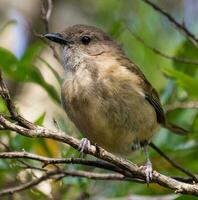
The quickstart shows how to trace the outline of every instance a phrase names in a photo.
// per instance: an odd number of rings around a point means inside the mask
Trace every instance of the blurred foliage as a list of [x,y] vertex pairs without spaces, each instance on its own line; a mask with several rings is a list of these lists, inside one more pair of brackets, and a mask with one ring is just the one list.
[[0,65],[3,70],[4,73],[10,78],[15,81],[22,82],[33,82],[38,84],[46,90],[52,99],[58,103],[60,103],[60,99],[58,93],[54,88],[53,86],[46,82],[38,68],[33,64],[33,62],[39,54],[44,47],[45,46],[41,43],[36,43],[29,47],[19,61],[12,53],[5,49],[1,48],[0,49],[0,57],[5,59],[0,59]]
[[[145,4],[138,1],[128,0],[124,1],[110,0],[104,1],[88,1],[93,9],[87,9],[87,1],[76,2],[81,5],[85,15],[90,17],[92,24],[96,24],[110,33],[118,42],[122,44],[125,51],[132,60],[139,65],[147,77],[160,93],[162,101],[165,105],[180,101],[197,100],[198,94],[198,66],[179,63],[164,59],[137,41],[125,27],[126,23],[133,30],[149,44],[167,53],[177,57],[198,60],[198,49],[186,40],[161,16]],[[178,124],[188,129],[192,133],[185,137],[181,137],[176,135],[171,134],[168,130],[160,129],[158,134],[154,137],[154,142],[165,152],[184,167],[189,169],[195,173],[198,173],[198,165],[196,157],[198,153],[198,115],[197,110],[189,109],[179,109],[167,114],[168,120]],[[108,197],[117,197],[126,196],[134,193],[142,195],[168,194],[172,192],[155,184],[151,184],[149,188],[141,184],[125,182],[115,182],[93,181],[71,177],[67,177],[58,183],[53,183],[53,192],[57,199],[76,199],[83,195],[87,198],[96,195]],[[59,92],[50,83],[46,82],[36,61],[41,53],[47,47],[42,42],[37,42],[29,45],[23,56],[19,59],[5,48],[0,48],[0,66],[7,79],[17,82],[33,82],[43,88],[48,94],[54,103],[60,105],[60,101]],[[8,145],[14,150],[25,150],[31,152],[52,157],[76,157],[80,154],[73,149],[46,139],[31,139],[15,134],[10,133],[10,131],[1,131],[0,139],[3,141],[8,141]],[[20,171],[20,165],[17,161],[5,160],[0,160],[0,189],[12,184],[13,179]],[[155,168],[164,174],[177,176],[182,174],[176,170],[155,152],[151,150],[151,158]],[[24,199],[46,199],[46,195],[38,190],[38,188],[23,192]],[[61,116],[58,120],[59,128],[67,132],[70,128]],[[130,157],[135,163],[144,163],[144,156],[139,153]],[[84,166],[65,165],[64,168],[81,169],[99,171],[99,170]],[[52,72],[59,83],[61,83],[61,79],[52,66],[44,60],[42,60]],[[36,124],[42,125],[45,119],[46,113],[41,113],[35,121]],[[7,113],[7,110],[1,98],[0,101],[0,112]],[[175,199],[181,200],[186,199],[196,199],[192,197],[181,196]],[[176,10],[173,10],[176,16],[178,14]]]

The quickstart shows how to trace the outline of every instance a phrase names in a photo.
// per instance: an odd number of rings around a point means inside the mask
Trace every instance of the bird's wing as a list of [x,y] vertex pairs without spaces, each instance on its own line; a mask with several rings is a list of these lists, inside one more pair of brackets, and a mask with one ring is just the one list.
[[[154,109],[156,113],[157,117],[157,119],[158,123],[163,124],[165,124],[165,115],[162,106],[160,102],[160,100],[159,96],[157,92],[152,86],[146,78],[140,69],[133,63],[129,61],[125,60],[125,63],[122,63],[126,68],[137,75],[141,80],[141,84],[143,91],[145,99],[149,102]],[[122,61],[124,60],[123,58]]]
[[178,126],[173,124],[166,121],[165,116],[160,100],[159,96],[157,92],[152,86],[146,78],[142,72],[138,67],[138,66],[131,62],[127,57],[123,56],[119,61],[121,61],[122,66],[124,66],[130,71],[133,73],[135,73],[139,78],[140,76],[141,87],[143,90],[143,92],[145,100],[147,100],[154,109],[156,113],[158,123],[162,124],[162,126],[168,129],[174,133],[181,135],[185,135],[189,132],[188,131]]

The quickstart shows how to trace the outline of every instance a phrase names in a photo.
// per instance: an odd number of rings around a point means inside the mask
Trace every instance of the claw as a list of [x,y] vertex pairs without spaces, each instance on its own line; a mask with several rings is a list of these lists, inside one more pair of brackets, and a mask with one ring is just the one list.
[[146,169],[145,170],[146,176],[147,186],[152,179],[152,169],[153,171],[152,167],[152,163],[151,162],[147,162],[145,166]]
[[152,168],[152,164],[149,157],[148,143],[147,142],[144,146],[144,149],[146,157],[146,162],[145,166],[142,167],[145,169],[146,178],[147,186],[149,186],[149,183],[152,179],[152,173],[153,169]]
[[147,162],[144,166],[140,166],[141,171],[142,170],[145,170],[146,180],[147,185],[148,187],[150,182],[152,179],[152,171],[153,171],[152,167],[152,163],[151,162]]
[[90,141],[86,138],[82,138],[80,142],[79,148],[78,149],[80,152],[80,156],[83,157],[84,155],[84,151],[85,149],[90,147],[91,145]]

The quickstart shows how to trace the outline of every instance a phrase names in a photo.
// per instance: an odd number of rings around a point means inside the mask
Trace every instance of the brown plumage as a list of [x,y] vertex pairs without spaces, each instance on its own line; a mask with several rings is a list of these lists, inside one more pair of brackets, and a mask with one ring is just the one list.
[[[67,114],[81,132],[90,140],[92,144],[96,143],[102,147],[114,153],[123,154],[130,153],[134,146],[141,144],[146,146],[149,143],[159,124],[166,126],[167,124],[158,94],[138,67],[134,63],[130,61],[117,43],[103,31],[95,27],[83,25],[75,25],[60,33],[50,33],[45,35],[48,39],[61,44],[62,58],[65,71],[64,82],[62,88],[62,102]],[[151,176],[151,168],[147,169],[148,180]],[[148,165],[151,167],[151,164],[147,155]]]

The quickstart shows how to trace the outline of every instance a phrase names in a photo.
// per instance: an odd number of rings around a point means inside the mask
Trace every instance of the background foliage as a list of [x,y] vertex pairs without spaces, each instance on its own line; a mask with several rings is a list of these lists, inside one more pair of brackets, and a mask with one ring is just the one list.
[[[196,64],[186,64],[166,59],[158,55],[141,43],[131,34],[130,29],[143,39],[148,44],[170,55],[182,58],[187,58],[193,60],[198,60],[198,49],[190,43],[174,29],[172,25],[158,13],[142,2],[129,0],[124,1],[110,0],[97,1],[60,1],[54,2],[55,8],[52,17],[52,22],[51,27],[55,30],[53,24],[53,18],[57,12],[65,12],[60,5],[69,5],[73,10],[81,13],[87,21],[86,23],[101,27],[112,35],[123,47],[128,56],[137,64],[138,64],[148,79],[159,92],[161,97],[162,102],[165,108],[178,102],[195,101],[198,97],[198,69]],[[14,98],[17,98],[23,87],[24,83],[30,82],[35,84],[48,94],[52,102],[60,107],[60,90],[59,85],[63,76],[59,70],[56,62],[50,62],[53,55],[48,46],[37,38],[32,36],[27,45],[24,49],[24,53],[19,57],[10,49],[5,46],[0,48],[0,66],[9,84]],[[38,188],[22,192],[13,198],[30,199],[44,199],[48,198],[57,199],[81,199],[89,197],[95,199],[103,196],[107,198],[124,197],[132,194],[145,195],[169,194],[171,192],[152,183],[148,189],[145,185],[134,183],[118,182],[91,181],[86,179],[72,178],[65,178],[60,182],[51,184],[51,198],[50,193]],[[190,134],[188,136],[182,137],[172,134],[168,130],[160,129],[158,134],[154,137],[154,143],[176,161],[196,174],[198,170],[197,153],[198,155],[198,114],[196,109],[184,109],[175,109],[167,113],[168,120],[177,124],[189,130]],[[13,150],[24,150],[51,157],[59,155],[65,157],[78,156],[78,152],[70,148],[45,139],[34,140],[6,131],[0,131],[0,140],[4,142]],[[24,175],[19,163],[11,160],[0,160],[0,188],[4,188],[15,184],[16,180],[28,179],[27,175]],[[151,150],[151,158],[155,169],[165,174],[177,176],[181,174],[164,160]],[[181,1],[172,1],[168,4],[158,0],[157,4],[168,9],[174,15],[177,20],[181,21],[185,11],[185,6],[182,10],[182,5]],[[76,136],[77,131],[73,127],[66,119],[64,115],[54,112],[52,117],[55,117],[60,128]],[[35,123],[41,125],[45,123],[47,110],[41,110],[39,115],[34,119]],[[53,76],[52,79],[56,80],[55,86],[50,79],[46,80],[46,75],[42,70],[41,65],[45,64],[48,69]],[[144,157],[140,152],[130,156],[132,160],[137,163],[144,163]],[[0,38],[5,36],[4,32],[11,27],[17,26],[17,22],[5,25],[1,24]],[[0,98],[0,112],[7,113],[5,105]],[[34,25],[33,28],[40,32],[43,32],[43,26]],[[189,199],[189,197],[182,196],[178,196],[171,199]],[[47,51],[48,57],[40,59]],[[74,23],[85,23],[81,21],[74,21]],[[194,27],[198,25],[195,20]],[[179,7],[174,7],[177,2]],[[5,17],[5,22],[10,20]],[[38,104],[45,104],[45,101]],[[0,149],[5,148],[0,145]],[[49,123],[53,124],[52,119]],[[1,2],[0,6],[4,6]],[[16,177],[15,181],[12,177]]]

